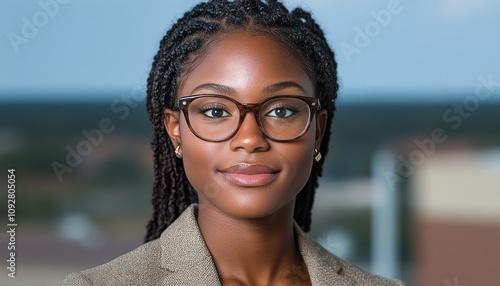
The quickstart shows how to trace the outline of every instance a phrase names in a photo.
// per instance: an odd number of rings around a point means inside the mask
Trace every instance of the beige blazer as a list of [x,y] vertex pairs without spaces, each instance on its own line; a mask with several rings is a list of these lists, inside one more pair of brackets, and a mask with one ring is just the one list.
[[[68,275],[62,283],[63,286],[112,285],[161,285],[190,286],[205,285],[214,286],[221,285],[214,263],[198,227],[196,219],[196,205],[191,205],[162,234],[160,238],[142,245],[136,249],[107,263],[88,270]],[[404,285],[399,281],[386,279],[369,274],[333,255],[304,234],[302,230],[295,224],[299,250],[305,262],[313,285],[342,286],[359,286],[363,285],[378,286]],[[297,274],[300,278],[300,270]]]

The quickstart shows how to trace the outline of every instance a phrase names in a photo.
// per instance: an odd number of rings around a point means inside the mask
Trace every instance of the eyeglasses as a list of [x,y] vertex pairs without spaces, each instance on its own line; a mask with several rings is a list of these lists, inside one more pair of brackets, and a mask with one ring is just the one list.
[[218,142],[227,140],[235,135],[239,129],[247,113],[252,112],[256,119],[258,125],[265,136],[274,141],[288,141],[297,139],[303,135],[308,129],[315,112],[321,109],[320,103],[317,98],[302,96],[290,96],[286,95],[271,97],[254,104],[248,103],[241,103],[229,97],[220,95],[195,95],[180,98],[178,102],[178,108],[183,111],[187,124],[194,135],[203,140],[213,142]]

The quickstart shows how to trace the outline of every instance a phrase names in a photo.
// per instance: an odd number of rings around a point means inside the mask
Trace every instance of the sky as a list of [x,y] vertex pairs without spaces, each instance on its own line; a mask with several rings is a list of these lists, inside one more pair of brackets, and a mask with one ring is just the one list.
[[[313,16],[319,22],[336,54],[342,94],[346,94],[346,100],[361,100],[385,98],[389,100],[401,100],[407,98],[415,100],[441,99],[448,97],[453,100],[468,93],[473,93],[481,77],[500,82],[500,37],[498,31],[500,27],[500,0],[375,0],[365,1],[327,0],[291,1],[284,1],[290,8],[299,5],[313,12]],[[159,42],[173,22],[198,1],[149,0],[145,1],[119,0],[2,0],[0,4],[0,100],[24,97],[30,99],[52,97],[65,100],[78,93],[84,96],[116,96],[117,92],[143,87]]]

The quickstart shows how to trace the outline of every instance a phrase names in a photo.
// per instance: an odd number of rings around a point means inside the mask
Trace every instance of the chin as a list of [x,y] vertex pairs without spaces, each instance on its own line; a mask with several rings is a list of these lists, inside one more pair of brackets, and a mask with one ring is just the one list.
[[221,202],[206,202],[203,204],[208,204],[214,207],[225,216],[231,217],[237,219],[262,219],[271,217],[276,215],[280,216],[287,215],[293,216],[293,211],[294,201],[293,197],[289,203],[273,202],[268,199],[263,201],[261,200],[240,200]]

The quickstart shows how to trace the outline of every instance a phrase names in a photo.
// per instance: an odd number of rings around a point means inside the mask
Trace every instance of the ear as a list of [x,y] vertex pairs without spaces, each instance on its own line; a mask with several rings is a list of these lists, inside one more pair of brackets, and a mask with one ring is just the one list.
[[325,133],[327,124],[327,111],[325,110],[320,110],[316,115],[316,139],[315,143],[316,149],[320,149],[322,139]]
[[180,145],[181,144],[180,125],[180,111],[175,111],[171,109],[167,108],[164,112],[164,125],[172,143],[174,147],[174,148]]

